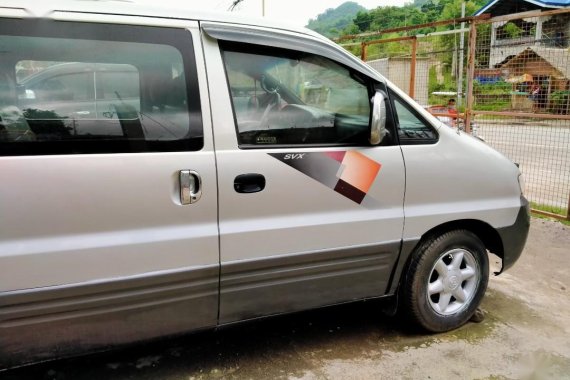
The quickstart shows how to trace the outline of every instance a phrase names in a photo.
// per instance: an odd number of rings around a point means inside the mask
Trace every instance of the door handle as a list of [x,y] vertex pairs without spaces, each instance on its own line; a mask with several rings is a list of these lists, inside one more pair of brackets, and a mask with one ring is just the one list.
[[202,187],[201,178],[199,174],[195,171],[191,170],[181,170],[179,174],[180,188],[180,200],[182,205],[186,205],[191,204],[196,202],[200,199],[202,192]]
[[254,193],[262,191],[265,187],[266,183],[265,176],[256,173],[240,174],[234,180],[234,188],[236,192],[241,193]]

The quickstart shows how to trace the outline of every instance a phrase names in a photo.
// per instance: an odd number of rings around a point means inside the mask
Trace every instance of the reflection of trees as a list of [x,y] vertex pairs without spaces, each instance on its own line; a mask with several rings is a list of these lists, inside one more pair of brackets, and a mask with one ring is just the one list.
[[64,137],[70,136],[71,127],[66,126],[65,121],[68,117],[63,117],[59,115],[54,111],[34,109],[29,108],[23,111],[24,116],[27,121],[30,128],[35,134],[39,140],[58,140]]

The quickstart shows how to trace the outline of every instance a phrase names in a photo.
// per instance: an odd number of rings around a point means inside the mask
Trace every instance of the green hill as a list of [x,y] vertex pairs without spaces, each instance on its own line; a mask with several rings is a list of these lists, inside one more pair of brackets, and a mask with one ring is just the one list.
[[[369,31],[375,31],[397,27],[422,24],[442,20],[457,18],[461,16],[461,6],[462,0],[413,0],[402,6],[381,6],[368,10],[357,3],[352,1],[346,2],[335,9],[329,9],[315,18],[309,21],[307,27],[328,37],[333,38],[349,34],[356,34]],[[466,0],[466,15],[471,15],[489,0]],[[436,30],[436,28],[428,28],[424,30],[418,30],[417,33],[428,33]]]
[[348,1],[335,8],[328,8],[325,12],[318,15],[316,19],[310,19],[307,27],[319,33],[331,38],[337,37],[347,26],[351,24],[358,12],[367,12],[366,8],[353,1]]

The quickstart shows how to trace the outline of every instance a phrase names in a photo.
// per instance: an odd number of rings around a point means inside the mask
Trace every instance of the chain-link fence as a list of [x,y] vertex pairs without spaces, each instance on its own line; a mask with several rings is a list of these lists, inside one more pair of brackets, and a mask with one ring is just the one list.
[[340,41],[341,45],[360,57],[451,127],[464,129],[476,135],[520,165],[527,184],[526,193],[535,211],[570,220],[570,54],[569,50],[570,22],[570,8],[545,12],[526,12],[522,14],[497,17],[473,17],[383,31],[372,34],[346,37],[352,41]]
[[527,195],[536,211],[550,213],[569,219],[570,169],[570,55],[568,48],[568,36],[570,32],[570,8],[547,12],[527,12],[523,14],[498,17],[475,23],[476,37],[473,59],[468,78],[473,83],[472,102],[473,121],[478,125],[479,132],[489,144],[519,164],[527,182]]

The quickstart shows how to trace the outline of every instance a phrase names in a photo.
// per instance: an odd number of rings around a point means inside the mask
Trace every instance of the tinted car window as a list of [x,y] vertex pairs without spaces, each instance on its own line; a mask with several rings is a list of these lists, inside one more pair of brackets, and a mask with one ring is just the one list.
[[345,67],[326,58],[309,54],[277,49],[237,45],[224,46],[224,59],[235,115],[239,142],[241,147],[275,145],[368,145],[370,109],[370,100],[369,87],[365,81]]
[[[196,150],[202,147],[202,130],[195,64],[193,60],[191,39],[187,31],[127,26],[109,26],[67,23],[61,28],[40,27],[32,21],[10,21],[0,26],[0,41],[2,62],[0,80],[0,155],[64,154]],[[8,24],[15,24],[13,29],[7,29]]]

